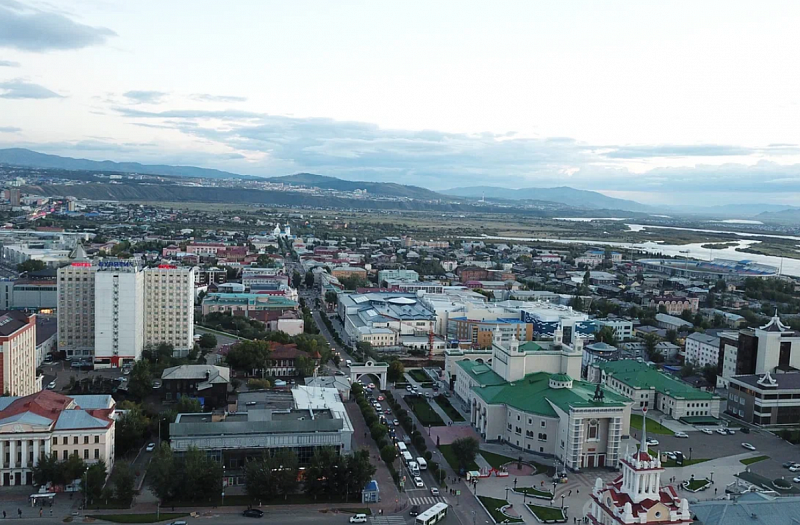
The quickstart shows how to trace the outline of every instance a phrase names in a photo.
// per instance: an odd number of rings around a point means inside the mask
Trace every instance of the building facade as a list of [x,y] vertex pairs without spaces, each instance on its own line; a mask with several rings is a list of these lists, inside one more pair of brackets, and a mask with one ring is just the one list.
[[38,389],[36,379],[36,315],[28,315],[20,311],[0,311],[0,392],[7,395],[16,396],[26,396],[35,393]]
[[166,343],[173,345],[176,358],[186,356],[194,347],[194,281],[195,277],[193,268],[162,265],[156,268],[148,268],[143,271],[144,285],[144,345],[155,345]]
[[135,260],[128,261],[100,261],[95,277],[95,341],[94,364],[95,368],[105,368],[118,367],[140,359],[144,343],[144,282],[143,273]]
[[689,335],[685,341],[685,361],[699,367],[703,367],[709,365],[717,366],[719,360],[720,338],[697,332]]
[[606,326],[610,327],[614,331],[614,335],[618,342],[626,341],[633,338],[633,329],[634,331],[633,321],[629,319],[616,318],[612,319],[597,319],[595,322],[599,328]]
[[95,345],[95,277],[98,267],[87,261],[73,261],[70,265],[59,268],[57,277],[58,295],[58,306],[57,310],[58,326],[58,349],[65,351],[68,359],[93,356]]

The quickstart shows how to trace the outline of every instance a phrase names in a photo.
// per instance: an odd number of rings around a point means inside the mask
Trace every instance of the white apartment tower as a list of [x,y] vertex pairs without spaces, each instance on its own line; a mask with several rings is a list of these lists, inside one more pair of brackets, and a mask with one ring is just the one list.
[[174,356],[185,357],[194,345],[193,335],[194,315],[194,288],[195,272],[193,268],[159,265],[161,266],[145,269],[143,273],[144,277],[144,345],[172,344],[174,348]]
[[143,273],[134,259],[120,261],[103,261],[99,262],[95,278],[95,355],[94,363],[95,369],[117,367],[140,359],[144,343],[144,282]]
[[59,268],[57,274],[58,303],[57,303],[58,349],[65,351],[68,359],[88,357],[93,356],[95,344],[95,275],[97,271],[97,267],[83,257],[75,259],[69,266]]

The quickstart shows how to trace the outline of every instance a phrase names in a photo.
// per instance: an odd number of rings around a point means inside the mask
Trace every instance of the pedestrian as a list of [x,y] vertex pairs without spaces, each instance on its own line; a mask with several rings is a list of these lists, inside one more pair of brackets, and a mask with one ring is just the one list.
[[18,508],[18,515],[21,520],[22,515],[22,511],[21,508]]
[[39,514],[40,518],[41,518],[43,513],[43,509],[41,508],[40,507]]
[[576,494],[579,494],[579,488],[576,488]]
[[716,497],[717,493],[718,489],[716,487],[714,490],[715,495]]
[[6,519],[6,512],[7,511],[3,510],[3,519]]
[[570,489],[568,494],[568,498],[570,495],[571,497],[572,489]]

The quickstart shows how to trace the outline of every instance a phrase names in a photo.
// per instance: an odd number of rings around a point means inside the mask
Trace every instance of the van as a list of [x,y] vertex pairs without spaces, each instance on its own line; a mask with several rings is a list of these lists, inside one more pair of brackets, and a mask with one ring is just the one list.
[[418,465],[415,461],[411,461],[407,463],[408,468],[412,475],[413,476],[419,476],[420,474],[420,470]]
[[405,443],[403,442],[398,442],[397,445],[398,450],[401,456],[404,452],[407,452],[407,447]]
[[413,462],[413,456],[407,451],[401,453],[401,455],[404,461],[407,465],[411,462]]
[[425,459],[421,457],[416,457],[416,462],[418,463],[420,471],[421,470],[427,470],[427,464]]

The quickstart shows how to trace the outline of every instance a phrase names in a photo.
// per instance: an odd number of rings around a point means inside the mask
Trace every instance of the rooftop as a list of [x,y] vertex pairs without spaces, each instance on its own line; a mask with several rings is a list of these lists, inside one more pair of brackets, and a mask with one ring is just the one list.
[[634,360],[619,360],[621,361],[605,362],[593,365],[599,368],[609,375],[635,389],[654,389],[660,393],[676,398],[696,400],[707,400],[719,398],[714,394],[697,389],[681,381],[675,379],[641,362]]

